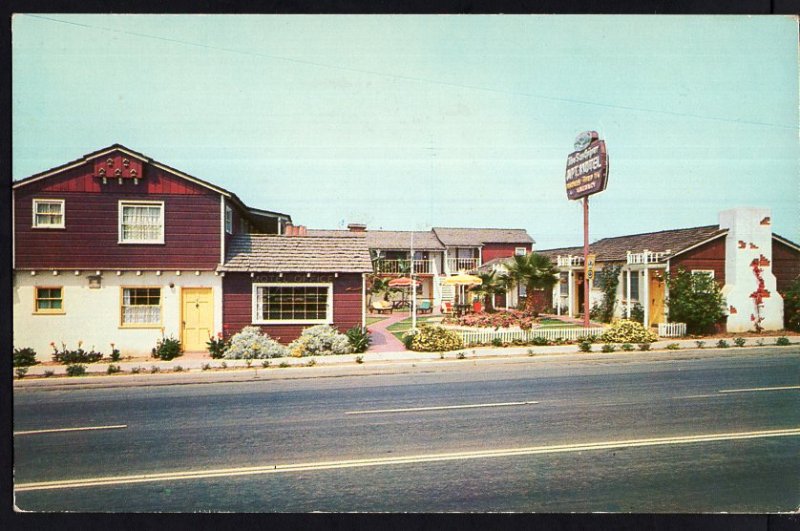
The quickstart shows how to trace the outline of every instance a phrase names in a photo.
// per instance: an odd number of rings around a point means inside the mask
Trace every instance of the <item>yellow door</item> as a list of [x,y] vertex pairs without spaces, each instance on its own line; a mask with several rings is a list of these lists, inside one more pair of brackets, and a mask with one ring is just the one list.
[[664,322],[664,304],[665,284],[661,273],[657,273],[651,272],[649,291],[650,303],[649,317],[650,325]]
[[188,352],[195,351],[203,351],[207,349],[206,343],[212,335],[213,327],[213,301],[211,288],[182,288],[182,316],[183,322],[182,341],[184,350]]

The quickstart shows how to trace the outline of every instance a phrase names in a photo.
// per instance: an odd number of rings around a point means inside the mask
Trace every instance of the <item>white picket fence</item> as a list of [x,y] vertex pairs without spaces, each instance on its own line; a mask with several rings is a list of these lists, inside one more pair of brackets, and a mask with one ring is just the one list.
[[663,337],[676,337],[685,336],[687,332],[687,327],[686,323],[658,323],[658,336]]
[[510,343],[514,340],[531,341],[536,337],[542,337],[549,340],[555,340],[559,339],[568,340],[574,340],[580,337],[594,335],[599,336],[604,332],[604,328],[599,327],[589,328],[544,328],[526,330],[516,329],[510,330],[506,329],[456,330],[461,336],[465,346],[485,344],[491,344],[495,339],[499,339],[502,343]]

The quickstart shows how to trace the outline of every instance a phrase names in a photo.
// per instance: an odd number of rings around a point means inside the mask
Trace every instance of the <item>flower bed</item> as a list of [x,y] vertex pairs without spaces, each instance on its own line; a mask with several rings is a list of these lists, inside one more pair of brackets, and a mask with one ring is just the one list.
[[522,330],[528,330],[538,323],[538,319],[517,310],[510,310],[491,313],[474,313],[455,318],[444,319],[443,324],[480,328],[491,328],[495,329],[504,328],[518,328]]

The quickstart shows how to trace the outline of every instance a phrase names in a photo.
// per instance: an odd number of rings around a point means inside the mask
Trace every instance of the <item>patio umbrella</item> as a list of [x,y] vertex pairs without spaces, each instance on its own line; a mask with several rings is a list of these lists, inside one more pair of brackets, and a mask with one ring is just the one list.
[[447,285],[462,286],[462,293],[460,295],[459,299],[464,299],[465,295],[463,291],[464,286],[474,286],[482,284],[482,279],[479,277],[461,272],[455,275],[445,278],[442,282],[443,285]]

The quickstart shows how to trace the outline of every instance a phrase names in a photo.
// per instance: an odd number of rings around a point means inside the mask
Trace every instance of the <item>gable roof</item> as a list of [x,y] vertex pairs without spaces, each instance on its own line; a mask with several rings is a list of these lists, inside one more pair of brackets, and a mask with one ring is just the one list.
[[308,229],[307,234],[311,236],[354,237],[364,239],[369,249],[396,250],[410,250],[412,241],[411,237],[413,233],[413,246],[415,251],[445,250],[444,246],[431,231],[393,231],[387,230],[353,231],[342,229],[335,230],[319,229]]
[[226,253],[226,262],[217,270],[233,272],[329,272],[358,273],[371,272],[373,268],[368,247],[362,238],[353,237],[264,235],[260,234],[239,234],[232,237]]
[[166,171],[174,175],[199,185],[229,198],[243,210],[255,216],[265,216],[282,218],[291,221],[291,215],[248,207],[235,193],[157,161],[145,155],[120,144],[115,144],[87,154],[79,158],[12,183],[12,189],[16,189],[47,178],[62,172],[90,162],[94,159],[116,151],[122,152],[143,162]]
[[531,244],[535,243],[525,229],[472,228],[434,227],[432,230],[440,241],[446,246],[480,246],[489,243],[508,243]]

